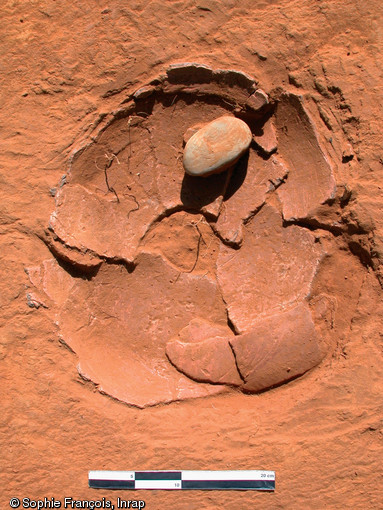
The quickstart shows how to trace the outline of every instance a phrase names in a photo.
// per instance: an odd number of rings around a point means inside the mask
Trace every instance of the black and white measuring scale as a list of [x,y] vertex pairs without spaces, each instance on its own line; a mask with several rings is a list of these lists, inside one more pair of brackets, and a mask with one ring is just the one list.
[[172,471],[89,471],[89,487],[93,488],[108,489],[121,489],[125,490],[148,489],[183,490],[187,489],[202,490],[250,490],[271,491],[275,490],[275,471],[250,470],[214,471],[192,470]]

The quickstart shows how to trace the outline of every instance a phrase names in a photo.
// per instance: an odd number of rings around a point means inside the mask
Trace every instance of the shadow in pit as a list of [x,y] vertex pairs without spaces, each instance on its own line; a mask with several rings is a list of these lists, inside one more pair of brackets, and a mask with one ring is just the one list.
[[238,190],[242,185],[246,178],[248,168],[249,152],[247,151],[239,160],[233,169],[231,177],[227,185],[224,196],[224,201],[226,201],[232,197]]
[[248,162],[248,153],[239,160],[233,169],[206,177],[197,177],[191,176],[185,173],[183,180],[180,194],[182,203],[186,209],[199,210],[203,207],[213,202],[218,196],[224,196],[225,201],[236,192],[245,180]]

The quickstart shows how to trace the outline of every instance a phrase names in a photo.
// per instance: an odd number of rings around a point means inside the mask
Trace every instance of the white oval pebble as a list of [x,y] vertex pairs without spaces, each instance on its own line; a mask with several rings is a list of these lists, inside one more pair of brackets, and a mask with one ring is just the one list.
[[193,176],[207,176],[216,173],[222,172],[235,164],[238,160],[246,151],[249,147],[252,140],[252,134],[247,124],[241,120],[237,118],[229,116],[222,116],[207,124],[191,137],[184,148],[183,164],[186,173]]

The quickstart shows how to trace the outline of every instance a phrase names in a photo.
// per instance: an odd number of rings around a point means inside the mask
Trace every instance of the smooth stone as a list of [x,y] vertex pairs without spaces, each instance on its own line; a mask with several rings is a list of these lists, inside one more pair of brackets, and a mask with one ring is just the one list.
[[233,166],[238,160],[248,149],[252,140],[252,134],[247,124],[241,120],[230,116],[223,116],[207,124],[193,135],[188,141],[184,150],[183,164],[186,173],[193,176],[207,176],[215,173],[219,173]]
[[184,145],[186,145],[190,138],[196,133],[203,127],[207,124],[203,123],[198,123],[198,124],[191,126],[193,127],[188,128],[184,134],[183,139]]

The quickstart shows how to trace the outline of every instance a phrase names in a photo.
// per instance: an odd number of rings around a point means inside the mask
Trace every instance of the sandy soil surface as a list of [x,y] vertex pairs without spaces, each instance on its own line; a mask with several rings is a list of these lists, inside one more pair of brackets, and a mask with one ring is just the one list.
[[[0,317],[1,401],[1,508],[8,508],[11,497],[118,501],[116,492],[88,489],[87,470],[194,469],[273,469],[278,477],[276,493],[234,492],[118,492],[122,499],[145,499],[147,509],[235,509],[375,509],[383,507],[382,321],[383,249],[382,55],[383,29],[380,1],[258,1],[233,0],[105,1],[4,0],[1,9],[1,151],[0,222],[1,244]],[[219,176],[214,182],[220,191],[193,205],[193,187],[185,187],[181,171],[182,139],[186,127],[211,120],[241,103],[242,92],[229,84],[221,89],[220,101],[195,100],[198,90],[189,91],[190,101],[178,89],[156,91],[154,104],[145,96],[135,105],[135,120],[124,124],[124,112],[105,134],[108,145],[102,146],[96,138],[116,111],[129,107],[136,89],[160,82],[170,65],[183,62],[196,62],[217,69],[233,69],[247,74],[269,95],[278,134],[278,157],[293,166],[312,158],[319,173],[302,196],[305,180],[291,172],[281,187],[284,172],[277,172],[271,193],[261,192],[261,198],[246,193],[246,179],[233,195],[232,211],[251,202],[251,209],[241,210],[243,245],[235,254],[245,254],[258,244],[245,245],[258,222],[283,233],[265,247],[266,253],[285,252],[284,227],[311,246],[310,259],[295,255],[308,274],[311,311],[326,348],[321,363],[301,377],[259,394],[242,393],[240,380],[230,387],[193,381],[162,360],[156,366],[164,379],[175,384],[165,390],[160,378],[146,384],[142,366],[123,362],[145,347],[137,341],[148,295],[153,303],[158,295],[156,320],[161,320],[161,304],[178,315],[173,303],[188,295],[188,320],[165,326],[176,335],[196,314],[227,327],[225,311],[214,291],[216,266],[219,283],[229,297],[230,334],[247,333],[254,319],[246,314],[249,306],[232,298],[231,287],[244,264],[240,255],[231,278],[221,267],[236,242],[227,223],[217,216],[230,185]],[[133,180],[127,191],[121,176],[120,159],[107,150],[125,134],[137,144],[126,156],[133,168],[156,163],[156,196],[148,181],[139,192],[153,200],[153,208],[140,210],[144,222],[162,221],[136,244],[141,222],[129,229],[113,208],[120,204],[126,217],[137,217]],[[105,305],[123,294],[125,307],[133,306],[128,299],[154,272],[177,283],[177,292],[147,289],[129,317],[120,319],[120,308]],[[292,279],[274,304],[274,292],[267,296],[273,311],[290,292],[302,299],[303,284]],[[92,192],[92,218],[85,233],[78,230],[77,214],[84,218]],[[324,294],[332,304],[329,333],[318,302]],[[118,340],[121,330],[116,315],[137,345],[127,351]],[[101,146],[100,154],[82,152],[70,173],[74,153],[84,146]],[[40,293],[42,268],[51,276],[51,293]],[[178,193],[167,193],[167,161],[171,154],[173,165],[170,175]],[[324,254],[314,278],[309,269],[320,244]],[[135,281],[124,282],[136,256],[140,261]],[[285,97],[300,97],[296,119],[289,109],[294,100]],[[195,277],[206,274],[210,285],[198,287]],[[274,221],[276,210],[288,221],[281,226]],[[91,331],[94,309],[100,324]],[[309,211],[311,200],[326,203]],[[61,190],[74,190],[65,203]],[[257,156],[254,150],[249,156],[249,170]],[[54,212],[59,221],[49,230]],[[127,390],[121,381],[125,376],[131,385]],[[158,137],[144,137],[157,128]],[[96,202],[102,194],[104,210]],[[330,179],[324,161],[332,167]],[[128,231],[129,243],[120,233]],[[332,196],[332,178],[337,190]]]

